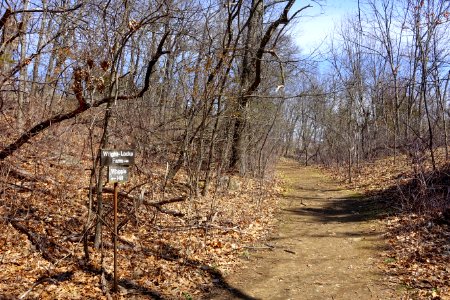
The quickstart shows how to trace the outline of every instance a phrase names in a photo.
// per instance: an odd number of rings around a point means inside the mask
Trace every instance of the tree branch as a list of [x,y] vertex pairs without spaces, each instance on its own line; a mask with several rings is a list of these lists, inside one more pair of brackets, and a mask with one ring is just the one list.
[[8,18],[12,15],[12,12],[8,7],[0,20],[0,29],[4,28],[3,27],[6,23]]
[[[27,13],[45,13],[43,12],[50,13],[63,13],[70,12],[74,11],[78,9],[84,5],[85,4],[81,3],[71,8],[65,9],[29,9],[23,10],[25,9],[20,10],[10,11],[11,16],[12,15],[14,14]],[[0,29],[1,27],[1,21],[0,23]]]
[[169,51],[164,51],[163,46],[170,32],[166,32],[162,38],[157,48],[156,52],[152,57],[147,67],[145,82],[144,86],[139,93],[132,95],[124,95],[116,97],[106,97],[96,101],[90,105],[84,101],[81,97],[80,91],[77,90],[77,85],[75,81],[74,90],[76,97],[79,102],[79,106],[70,112],[56,115],[39,123],[21,135],[13,142],[0,151],[0,160],[3,160],[9,156],[26,143],[32,138],[51,126],[66,120],[71,119],[89,109],[92,107],[97,107],[114,100],[129,100],[138,98],[143,96],[144,93],[148,90],[149,86],[150,75],[152,74],[154,66],[160,57],[164,54],[169,53]]
[[[184,213],[178,211],[166,209],[162,207],[163,205],[173,203],[186,201],[186,197],[182,196],[179,197],[171,198],[172,199],[163,200],[156,202],[143,201],[143,204],[154,207],[155,208],[159,211],[163,213],[168,214],[173,216],[182,217],[184,216]],[[119,197],[125,198],[129,200],[136,201],[140,201],[139,197],[134,197],[125,192],[120,192],[117,193]],[[103,193],[112,194],[115,192],[112,188],[108,188],[104,187],[102,191]]]
[[144,85],[143,89],[138,93],[137,97],[142,97],[149,87],[149,83],[151,74],[152,74],[153,68],[156,63],[161,56],[170,52],[171,51],[165,51],[162,49],[165,42],[171,31],[167,31],[163,36],[157,48],[157,50],[155,54],[150,61],[147,67],[147,68]]
[[[274,31],[279,27],[277,26],[284,24],[288,24],[292,18],[287,17],[290,9],[291,9],[295,1],[296,0],[289,0],[278,19],[273,22],[267,29],[261,41],[258,49],[256,54],[255,63],[256,63],[255,70],[255,79],[250,87],[247,91],[247,95],[251,95],[258,87],[261,81],[261,76],[262,58],[265,51],[266,53],[266,47],[272,36]],[[312,7],[311,4],[303,7],[294,13],[294,16],[306,9]]]

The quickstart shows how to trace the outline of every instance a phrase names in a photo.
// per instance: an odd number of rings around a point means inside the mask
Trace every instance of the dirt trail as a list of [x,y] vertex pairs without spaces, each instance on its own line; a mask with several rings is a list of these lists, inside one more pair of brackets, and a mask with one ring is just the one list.
[[375,264],[376,260],[385,244],[381,237],[381,227],[377,221],[377,211],[374,203],[338,186],[338,185],[315,169],[302,167],[292,162],[283,161],[278,168],[286,183],[285,190],[281,203],[282,211],[279,215],[279,227],[266,244],[274,249],[253,251],[249,255],[249,261],[243,270],[226,278],[227,287],[216,291],[210,299],[357,299],[398,299],[393,290],[386,286]]

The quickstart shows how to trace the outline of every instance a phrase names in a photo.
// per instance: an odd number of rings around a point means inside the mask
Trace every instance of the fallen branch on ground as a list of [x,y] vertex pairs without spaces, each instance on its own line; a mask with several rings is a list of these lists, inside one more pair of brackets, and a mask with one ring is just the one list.
[[27,295],[37,286],[46,282],[52,283],[53,284],[57,284],[61,282],[67,281],[72,279],[74,273],[73,271],[69,271],[49,276],[43,276],[38,279],[27,291],[17,298],[20,299],[26,299]]
[[62,250],[58,245],[51,241],[46,237],[32,231],[28,228],[14,219],[9,218],[8,220],[13,227],[20,232],[25,234],[33,245],[42,253],[43,258],[52,263],[56,263],[59,258],[53,253],[51,249],[54,249],[59,252]]
[[33,174],[27,171],[13,166],[5,163],[1,163],[0,166],[0,170],[1,170],[6,173],[5,174],[10,176],[16,179],[25,181],[34,182],[42,182],[56,185],[57,183],[55,180],[47,176],[42,176],[44,175],[38,176]]
[[[171,210],[163,208],[162,206],[167,204],[186,201],[187,197],[183,196],[173,198],[165,200],[162,200],[158,202],[151,202],[147,201],[144,199],[142,200],[137,197],[132,196],[125,192],[119,191],[118,194],[119,199],[121,197],[129,200],[138,202],[143,201],[143,204],[156,208],[159,212],[167,214],[178,217],[183,217],[184,213],[175,210]],[[111,188],[104,187],[102,191],[107,194],[114,194],[114,190],[115,189]],[[88,189],[90,188],[85,188]]]

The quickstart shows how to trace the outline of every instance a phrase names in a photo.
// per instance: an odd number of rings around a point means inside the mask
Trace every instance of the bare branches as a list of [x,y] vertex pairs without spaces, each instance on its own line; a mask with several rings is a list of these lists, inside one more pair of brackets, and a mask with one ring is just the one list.
[[249,95],[256,91],[261,81],[261,74],[262,58],[265,51],[266,53],[266,47],[276,29],[281,25],[289,23],[292,18],[302,11],[306,9],[311,7],[311,5],[305,6],[297,11],[293,16],[289,18],[288,14],[293,5],[296,0],[290,0],[286,5],[283,10],[283,11],[277,20],[270,24],[263,36],[260,42],[259,47],[256,53],[255,66],[255,77],[252,83],[249,88],[246,92],[246,95]]
[[[85,100],[82,96],[81,85],[81,75],[76,70],[74,75],[75,83],[73,89],[79,103],[78,107],[71,111],[70,112],[56,115],[37,124],[30,129],[23,133],[20,137],[0,151],[0,160],[3,160],[9,156],[35,136],[51,126],[59,123],[63,121],[71,119],[92,107],[97,107],[112,101],[115,100],[130,100],[142,97],[149,87],[150,76],[158,59],[164,54],[169,52],[162,49],[169,33],[170,32],[166,32],[160,42],[156,51],[149,62],[147,67],[146,78],[144,86],[139,93],[132,95],[126,95],[106,97],[96,101],[91,105],[87,104]],[[25,65],[25,62],[21,63]]]
[[275,50],[267,50],[266,52],[271,54],[271,55],[275,57],[279,65],[280,69],[281,81],[281,85],[279,86],[283,86],[284,89],[285,85],[285,73],[283,65],[283,63],[278,55]]

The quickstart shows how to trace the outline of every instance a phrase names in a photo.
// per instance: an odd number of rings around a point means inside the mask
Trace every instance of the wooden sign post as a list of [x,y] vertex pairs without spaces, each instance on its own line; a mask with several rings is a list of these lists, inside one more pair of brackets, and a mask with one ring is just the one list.
[[108,167],[108,182],[114,183],[113,212],[114,210],[114,231],[113,235],[114,253],[114,280],[113,289],[115,292],[118,290],[117,277],[117,227],[118,219],[117,221],[118,207],[118,188],[119,182],[126,182],[129,178],[129,166],[134,165],[135,155],[135,151],[131,150],[101,149],[101,165]]
[[117,219],[117,215],[118,209],[117,210],[118,204],[118,182],[114,182],[114,192],[113,207],[114,213],[113,211],[114,217],[114,225],[113,223],[114,230],[113,243],[114,253],[113,251],[114,276],[113,291],[116,292],[118,291],[117,276],[117,233],[118,235],[117,228],[117,223],[118,223]]

